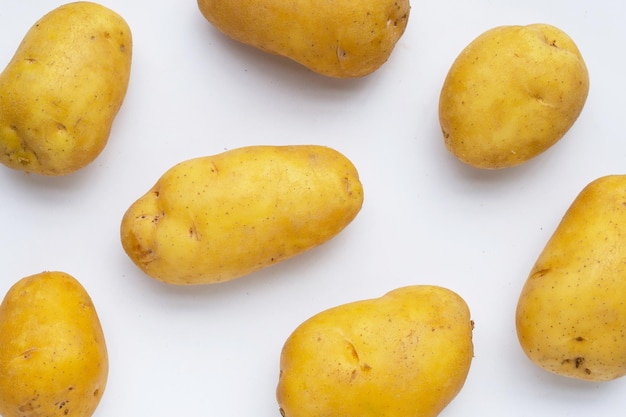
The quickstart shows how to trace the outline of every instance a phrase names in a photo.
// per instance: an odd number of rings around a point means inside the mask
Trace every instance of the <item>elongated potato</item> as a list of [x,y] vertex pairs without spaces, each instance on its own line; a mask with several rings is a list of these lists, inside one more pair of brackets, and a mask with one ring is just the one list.
[[328,147],[299,145],[295,146],[251,146],[182,162],[168,170],[148,192],[131,205],[123,217],[121,225],[121,242],[128,256],[149,276],[171,284],[191,284],[214,283],[234,279],[291,257],[325,242],[345,228],[359,212],[363,201],[363,190],[355,167],[345,156]]

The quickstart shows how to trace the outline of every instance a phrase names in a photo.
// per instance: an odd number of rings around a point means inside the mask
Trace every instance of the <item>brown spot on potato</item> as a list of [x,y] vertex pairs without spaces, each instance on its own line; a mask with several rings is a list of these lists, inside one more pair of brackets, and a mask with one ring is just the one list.
[[348,348],[352,357],[355,361],[359,361],[359,356],[357,351],[354,345],[350,342],[348,342]]
[[22,405],[18,407],[19,411],[24,413],[28,413],[33,411],[35,408],[32,403],[33,402],[29,402],[27,403]]
[[351,183],[349,178],[345,177],[344,179],[344,183],[346,192],[349,196],[352,195],[352,190]]
[[200,236],[197,229],[195,224],[193,224],[189,229],[189,236],[190,238],[198,241],[200,240]]
[[26,360],[30,358],[33,352],[37,350],[37,348],[33,347],[31,348],[30,348],[20,354],[21,357]]
[[336,48],[336,52],[338,60],[341,61],[345,60],[347,57],[347,52],[343,49],[339,43],[338,43]]
[[575,357],[575,367],[578,368],[583,364],[584,360],[585,359],[581,357],[577,357],[576,359]]
[[542,269],[533,273],[531,277],[532,278],[540,278],[550,272],[550,270],[549,268],[545,268],[543,269]]
[[[564,359],[560,364],[565,365],[573,363],[575,368],[577,369],[581,368],[584,362],[585,362],[585,358],[583,357],[576,357],[572,359],[568,358]],[[585,373],[590,374],[591,372],[588,368],[584,368]]]

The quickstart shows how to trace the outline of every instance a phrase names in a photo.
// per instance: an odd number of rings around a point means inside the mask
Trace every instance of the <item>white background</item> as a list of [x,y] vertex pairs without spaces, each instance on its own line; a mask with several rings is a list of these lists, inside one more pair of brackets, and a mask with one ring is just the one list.
[[[388,62],[374,74],[358,80],[338,80],[321,77],[288,60],[269,55],[227,39],[203,19],[194,0],[127,1],[102,0],[126,19],[134,36],[133,65],[129,90],[104,152],[88,167],[63,179],[32,176],[0,166],[0,211],[3,226],[0,235],[0,293],[4,294],[17,279],[46,270],[62,270],[78,278],[93,298],[105,332],[111,364],[106,392],[94,416],[159,416],[279,417],[275,396],[280,348],[295,326],[323,309],[359,299],[377,297],[396,287],[414,284],[436,284],[450,288],[466,299],[476,325],[474,333],[475,357],[463,390],[441,416],[623,416],[626,400],[626,379],[605,383],[580,382],[549,374],[529,362],[519,347],[513,326],[517,298],[531,266],[572,200],[587,183],[599,176],[626,172],[624,50],[626,42],[626,4],[620,0],[577,1],[555,0],[497,1],[493,0],[413,2],[408,27]],[[126,256],[119,241],[119,223],[127,207],[150,187],[166,169],[183,160],[251,144],[326,144],[344,153],[358,167],[365,192],[364,207],[352,224],[333,240],[292,260],[229,283],[198,287],[172,287],[143,275]],[[591,79],[590,94],[579,120],[564,138],[545,153],[520,167],[497,171],[481,171],[461,164],[444,147],[437,119],[438,94],[453,58],[475,37],[493,26],[545,22],[564,29],[577,43],[587,63]],[[7,64],[25,33],[36,20],[62,3],[50,0],[4,1],[0,8],[0,63]]]

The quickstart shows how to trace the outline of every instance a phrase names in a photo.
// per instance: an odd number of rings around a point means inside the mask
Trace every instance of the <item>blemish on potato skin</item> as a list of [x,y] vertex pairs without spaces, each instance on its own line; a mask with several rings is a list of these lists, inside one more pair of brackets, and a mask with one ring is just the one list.
[[[69,400],[62,400],[55,403],[55,407],[56,405],[58,409],[64,409],[69,402]],[[69,412],[69,408],[66,408],[64,412],[64,413],[66,416]]]
[[145,220],[150,219],[150,221],[156,225],[158,224],[160,219],[163,216],[157,215],[151,215],[143,214],[136,217],[136,220],[141,221]]
[[31,347],[33,348],[30,348],[20,354],[21,357],[26,360],[31,358],[33,352],[34,352],[38,349],[35,347]]
[[351,182],[349,178],[348,177],[344,177],[344,182],[345,186],[346,194],[350,196],[352,195],[352,191]]
[[343,60],[347,59],[347,52],[343,49],[339,43],[338,42],[336,49],[336,54],[339,61],[343,61]]
[[568,358],[564,359],[561,363],[561,365],[566,365],[574,363],[573,364],[575,369],[582,369],[583,371],[586,375],[589,375],[593,372],[588,368],[583,366],[585,359],[584,357],[577,357],[572,359]]
[[189,236],[190,238],[195,240],[198,241],[200,240],[200,236],[196,227],[194,223],[189,229]]
[[18,159],[17,160],[21,165],[26,166],[30,165],[30,159],[20,156],[16,158]]
[[531,277],[532,278],[540,278],[544,276],[550,272],[550,270],[549,268],[545,268],[534,272]]
[[24,404],[18,407],[18,410],[23,413],[27,414],[31,414],[38,408],[40,408],[40,405],[37,405],[38,395],[33,398]]

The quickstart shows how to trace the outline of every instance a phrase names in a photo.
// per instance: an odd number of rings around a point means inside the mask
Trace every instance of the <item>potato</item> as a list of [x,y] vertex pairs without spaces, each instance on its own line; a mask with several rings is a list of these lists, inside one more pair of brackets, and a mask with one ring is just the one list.
[[546,370],[561,375],[582,380],[599,381],[613,380],[626,374],[626,237],[626,175],[611,175],[596,179],[583,189],[573,202],[536,261],[521,292],[516,313],[517,334],[523,350],[533,363]]
[[468,45],[459,55],[449,70],[440,94],[439,107],[439,118],[445,144],[448,150],[460,160],[471,166],[484,169],[499,169],[519,165],[542,153],[561,139],[579,117],[587,98],[589,87],[589,78],[587,68],[579,50],[572,40],[561,29],[545,24],[533,24],[526,26],[502,26],[486,31]]
[[88,417],[93,414],[101,399],[105,389],[108,373],[108,359],[104,336],[95,308],[87,292],[75,278],[63,272],[44,272],[21,279],[10,288],[0,306],[0,414],[4,417],[63,417],[67,416]]
[[340,78],[362,77],[375,71],[387,61],[396,43],[404,33],[408,20],[410,8],[409,0],[324,0],[320,1],[296,0],[288,2],[277,0],[198,0],[198,6],[202,14],[212,25],[231,38],[269,53],[286,57],[324,76]]
[[98,4],[87,2],[76,2],[61,6],[45,15],[28,31],[9,64],[0,75],[0,162],[13,169],[49,176],[65,175],[76,171],[91,163],[101,152],[107,143],[113,122],[123,102],[129,81],[132,49],[131,31],[125,21],[116,13]]
[[232,150],[216,155],[196,158],[179,163],[166,172],[149,191],[130,206],[123,217],[121,225],[121,243],[128,256],[148,275],[158,280],[173,284],[196,284],[215,283],[234,279],[289,258],[325,242],[337,234],[353,220],[362,207],[363,190],[355,167],[345,156],[330,148],[312,145],[290,146],[252,146]]
[[308,417],[331,416],[354,417],[435,417],[453,400],[463,387],[473,358],[472,330],[473,326],[467,304],[460,296],[446,288],[428,285],[416,285],[396,289],[379,298],[352,302],[323,311],[305,321],[288,337],[281,351],[279,376],[276,396],[283,417]]

